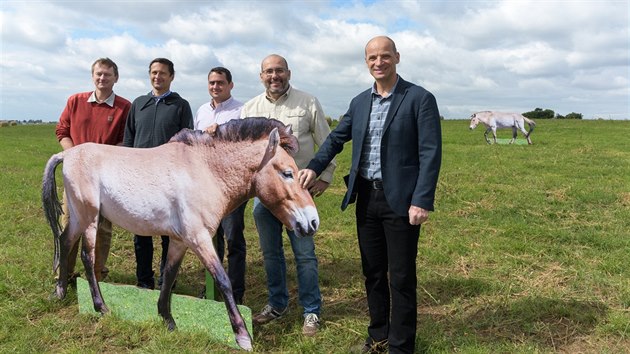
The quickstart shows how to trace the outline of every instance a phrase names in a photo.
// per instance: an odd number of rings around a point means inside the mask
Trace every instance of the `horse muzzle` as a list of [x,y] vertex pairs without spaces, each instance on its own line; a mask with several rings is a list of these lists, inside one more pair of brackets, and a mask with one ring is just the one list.
[[305,225],[301,223],[297,224],[295,229],[294,231],[298,237],[313,237],[318,229],[319,224],[319,220],[312,220],[306,225]]
[[320,222],[316,208],[309,206],[310,207],[303,208],[298,211],[294,221],[293,229],[295,233],[298,237],[311,237],[315,234],[319,227]]

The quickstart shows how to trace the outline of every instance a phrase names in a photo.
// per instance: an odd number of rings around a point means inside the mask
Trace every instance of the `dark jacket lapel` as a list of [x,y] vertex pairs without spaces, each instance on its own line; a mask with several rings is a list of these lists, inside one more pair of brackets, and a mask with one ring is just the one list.
[[394,90],[391,104],[383,128],[383,132],[386,132],[401,104],[402,103],[407,92],[408,83],[406,81],[399,77],[399,81]]

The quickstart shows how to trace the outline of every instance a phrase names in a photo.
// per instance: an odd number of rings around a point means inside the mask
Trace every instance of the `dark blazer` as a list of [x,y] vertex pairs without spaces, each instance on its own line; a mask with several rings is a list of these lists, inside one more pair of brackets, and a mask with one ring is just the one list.
[[[435,193],[441,162],[441,136],[440,117],[435,97],[428,91],[421,87],[408,82],[399,77],[385,123],[381,145],[381,162],[383,187],[386,199],[392,210],[401,216],[406,217],[411,204],[429,210],[433,210]],[[359,173],[359,165],[364,141],[366,137],[372,102],[371,88],[356,96],[351,102],[348,111],[342,118],[339,124],[329,135],[307,167],[319,175],[336,155],[342,151],[345,142],[352,140],[352,156],[350,172],[345,178],[348,188],[340,209],[345,210],[348,204],[354,202],[357,191],[356,184]]]

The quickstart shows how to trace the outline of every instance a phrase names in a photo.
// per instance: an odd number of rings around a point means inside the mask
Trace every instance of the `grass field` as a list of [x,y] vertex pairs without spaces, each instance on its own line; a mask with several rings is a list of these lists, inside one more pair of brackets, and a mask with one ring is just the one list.
[[[481,128],[470,133],[467,121],[443,120],[444,157],[434,212],[422,230],[418,260],[418,353],[538,353],[555,352],[578,353],[630,353],[630,141],[630,121],[593,121],[539,120],[532,136],[535,145],[486,145]],[[137,324],[109,316],[98,318],[79,314],[75,290],[62,302],[47,300],[54,287],[51,273],[52,235],[44,219],[40,199],[41,178],[46,160],[59,149],[53,125],[0,127],[0,298],[0,353],[62,352],[231,352],[225,346],[208,340],[202,333],[168,332],[159,321]],[[283,319],[254,330],[255,352],[312,353],[345,353],[365,338],[368,319],[354,223],[354,207],[342,213],[339,208],[344,189],[341,177],[348,172],[349,150],[340,155],[334,185],[317,201],[322,228],[315,237],[320,266],[320,284],[324,301],[321,331],[315,339],[301,336],[301,310],[297,304],[294,262],[289,259],[290,313]],[[246,212],[248,253],[246,304],[256,313],[266,302],[265,277],[249,204]],[[132,236],[127,231],[116,229],[109,263],[111,283],[135,284]],[[199,261],[190,253],[183,263],[175,293],[197,296],[205,284]],[[505,139],[511,134],[503,130],[498,136]]]

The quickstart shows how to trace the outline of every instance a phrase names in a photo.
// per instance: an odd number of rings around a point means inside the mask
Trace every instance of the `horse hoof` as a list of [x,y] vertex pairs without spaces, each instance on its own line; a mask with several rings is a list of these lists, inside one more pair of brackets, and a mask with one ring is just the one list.
[[248,336],[237,336],[236,340],[239,347],[247,351],[252,351],[253,349],[251,341],[251,338]]
[[103,316],[107,315],[110,311],[104,304],[102,308],[101,306],[100,312],[101,316]]
[[50,300],[62,300],[65,298],[66,294],[66,290],[64,289],[60,286],[56,286],[55,290],[53,292],[49,297]]
[[171,321],[166,321],[167,328],[170,333],[176,329],[176,324],[174,320],[169,320]]
[[101,304],[95,304],[94,306],[94,310],[102,316],[103,316],[109,313],[109,310],[107,306],[103,303]]

